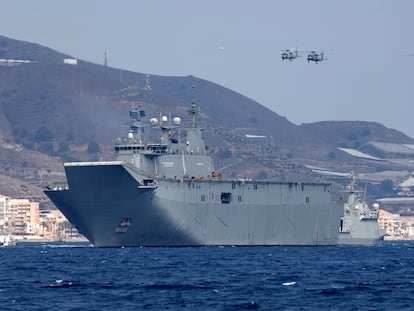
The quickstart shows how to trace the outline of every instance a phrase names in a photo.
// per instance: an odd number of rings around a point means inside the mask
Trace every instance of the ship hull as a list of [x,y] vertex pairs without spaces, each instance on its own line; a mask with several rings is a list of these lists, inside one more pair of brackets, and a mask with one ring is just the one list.
[[347,233],[340,233],[339,236],[338,241],[338,245],[371,245],[379,242],[383,240],[383,237],[356,237],[350,236],[349,237]]
[[349,245],[353,244],[358,245],[364,245],[374,244],[378,242],[383,240],[385,235],[385,230],[380,228],[378,224],[377,219],[365,220],[360,220],[359,217],[351,217],[352,225],[349,231],[340,232],[338,238],[338,244],[342,245],[343,244]]
[[145,246],[188,246],[211,245],[333,245],[338,243],[338,225],[342,208],[332,203],[327,185],[319,184],[308,184],[242,181],[159,179],[149,186],[143,182],[149,178],[125,163],[117,162],[89,162],[76,165],[65,166],[68,183],[68,189],[51,189],[44,191],[47,195],[77,229],[96,247]]

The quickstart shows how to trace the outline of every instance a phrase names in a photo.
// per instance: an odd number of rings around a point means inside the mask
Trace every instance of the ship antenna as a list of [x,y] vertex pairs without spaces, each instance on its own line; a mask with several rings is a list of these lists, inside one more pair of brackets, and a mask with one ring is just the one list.
[[197,125],[196,120],[196,116],[198,112],[198,111],[195,99],[194,93],[195,87],[195,86],[193,83],[192,90],[192,100],[191,109],[189,110],[189,114],[190,114],[192,119],[191,124],[192,122],[192,128],[195,128]]
[[107,52],[105,48],[104,55],[104,68],[105,78],[107,75]]
[[354,189],[355,175],[353,171],[351,171],[350,176],[350,192],[353,193],[354,191]]
[[365,184],[365,189],[363,197],[363,202],[367,201],[366,200],[366,196],[368,183]]

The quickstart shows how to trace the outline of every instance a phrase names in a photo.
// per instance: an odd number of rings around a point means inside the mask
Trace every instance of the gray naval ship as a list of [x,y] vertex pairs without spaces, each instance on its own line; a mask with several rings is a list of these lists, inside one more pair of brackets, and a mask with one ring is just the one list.
[[355,179],[353,173],[351,173],[349,186],[347,186],[346,192],[348,196],[348,200],[344,204],[343,218],[341,218],[339,234],[338,244],[372,244],[384,239],[385,233],[385,229],[380,228],[378,221],[379,208],[378,204],[374,204],[371,210],[365,200],[360,198],[357,191],[354,188]]
[[[201,130],[197,123],[198,109],[194,102],[189,110],[190,117],[187,127],[183,127],[179,116],[172,119],[160,114],[160,120],[153,118],[144,123],[145,113],[140,107],[130,110],[130,130],[126,138],[118,139],[115,146],[116,161],[82,162],[64,163],[67,180],[67,185],[60,187],[49,187],[44,192],[73,225],[96,247],[145,246],[251,245],[333,245],[338,243],[338,227],[343,208],[331,200],[330,183],[317,183],[258,181],[247,179],[224,180],[214,169],[212,161],[207,153]],[[156,138],[150,142],[144,129],[156,133]]]

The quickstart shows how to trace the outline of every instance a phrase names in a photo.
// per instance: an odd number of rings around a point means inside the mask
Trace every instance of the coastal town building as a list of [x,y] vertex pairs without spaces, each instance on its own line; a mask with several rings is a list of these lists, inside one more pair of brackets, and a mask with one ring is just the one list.
[[385,240],[414,240],[414,216],[410,215],[406,215],[398,214],[391,213],[384,210],[380,210],[378,220],[380,227],[385,229],[386,233]]
[[77,239],[82,238],[75,229],[67,220],[59,210],[40,210],[38,202],[34,202],[27,199],[19,199],[13,198],[0,194],[0,237],[12,236],[14,240],[52,240]]

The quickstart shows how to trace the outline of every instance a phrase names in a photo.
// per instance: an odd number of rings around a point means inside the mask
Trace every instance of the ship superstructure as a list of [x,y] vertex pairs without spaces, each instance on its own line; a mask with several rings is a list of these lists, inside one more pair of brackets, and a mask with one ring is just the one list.
[[[116,161],[74,162],[64,164],[68,184],[64,187],[46,189],[45,193],[63,213],[91,243],[98,247],[138,246],[255,245],[332,245],[337,243],[339,222],[343,210],[331,198],[329,183],[316,183],[257,181],[249,179],[225,180],[216,172],[203,140],[201,130],[197,123],[198,107],[193,102],[189,111],[191,123],[186,128],[182,126],[181,118],[162,116],[150,119],[150,123],[144,122],[145,112],[140,107],[130,110],[130,130],[127,137],[117,140],[115,145]],[[143,131],[147,126],[159,136],[150,141]]]
[[371,244],[379,241],[383,239],[385,235],[385,230],[379,227],[378,219],[379,209],[378,204],[374,204],[371,210],[365,200],[360,198],[361,191],[359,192],[354,189],[355,179],[354,174],[351,173],[349,186],[348,184],[346,191],[349,199],[344,204],[343,216],[341,219],[339,231],[340,232],[338,242],[340,244]]

